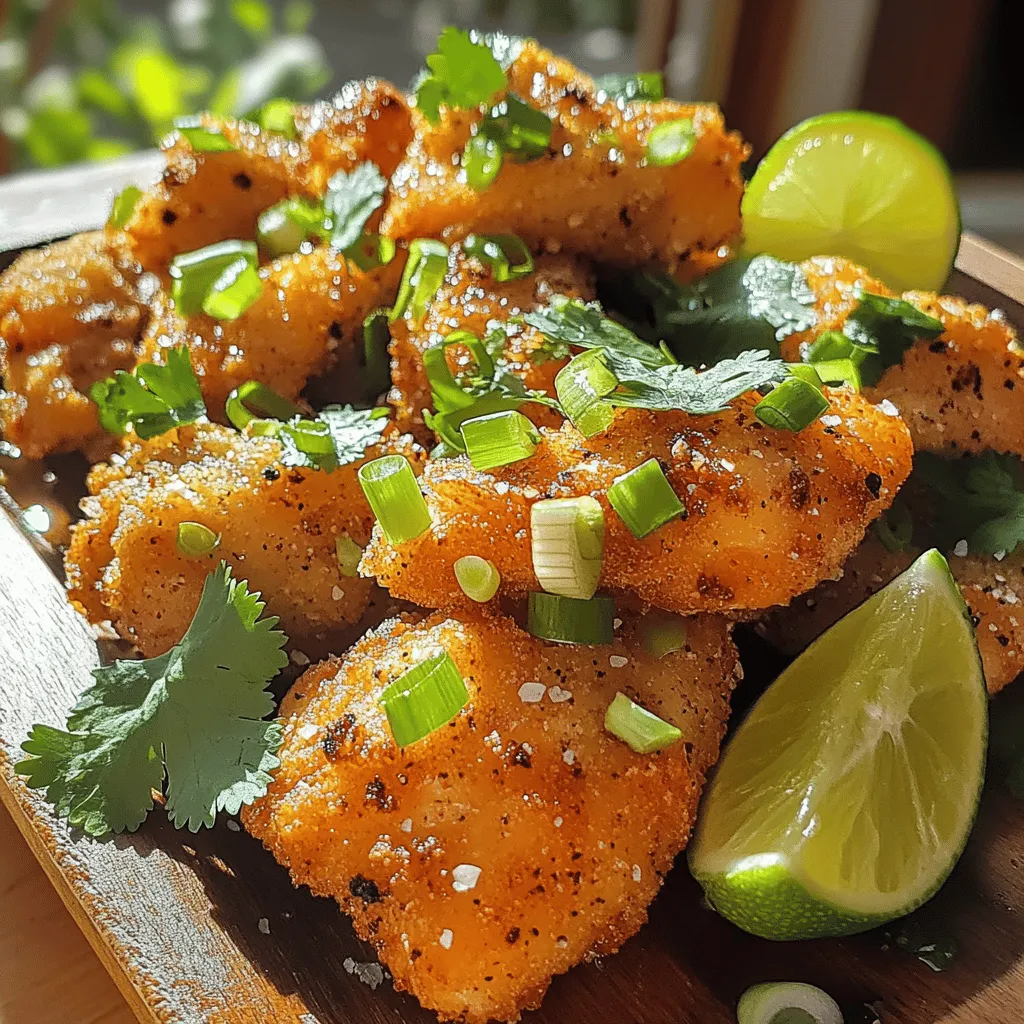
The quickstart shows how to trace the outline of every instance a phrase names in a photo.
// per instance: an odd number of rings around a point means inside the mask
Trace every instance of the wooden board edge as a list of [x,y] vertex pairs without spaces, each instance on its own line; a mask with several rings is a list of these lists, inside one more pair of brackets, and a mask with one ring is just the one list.
[[1017,303],[1024,304],[1024,259],[1009,251],[969,231],[964,231],[955,262],[955,269]]

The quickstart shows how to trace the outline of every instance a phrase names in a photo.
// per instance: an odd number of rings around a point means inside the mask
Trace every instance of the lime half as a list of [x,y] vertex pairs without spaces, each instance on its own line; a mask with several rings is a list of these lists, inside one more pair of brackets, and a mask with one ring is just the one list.
[[782,940],[850,934],[882,924],[919,906],[939,888],[958,858],[973,824],[983,779],[987,737],[987,696],[974,631],[965,605],[943,557],[935,550],[923,554],[907,571],[827,631],[790,666],[758,701],[731,741],[708,789],[689,857],[690,868],[717,910],[743,929],[766,938]]
[[818,255],[843,256],[863,266],[896,291],[911,289],[939,291],[950,273],[959,243],[960,227],[959,207],[950,170],[934,146],[896,119],[866,112],[836,112],[808,119],[786,133],[761,161],[744,194],[742,212],[746,248],[753,253],[766,253],[794,262]]

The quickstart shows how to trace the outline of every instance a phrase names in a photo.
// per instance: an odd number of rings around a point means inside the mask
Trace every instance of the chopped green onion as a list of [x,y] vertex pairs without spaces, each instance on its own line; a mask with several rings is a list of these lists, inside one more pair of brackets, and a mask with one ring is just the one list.
[[613,640],[613,628],[615,608],[613,598],[600,594],[587,600],[540,592],[533,592],[529,594],[528,617],[528,631],[538,638],[552,642],[575,644],[611,644]]
[[533,256],[525,242],[515,234],[483,235],[469,234],[463,243],[464,252],[468,255],[475,257],[488,266],[495,281],[502,282],[527,276],[534,271],[535,267]]
[[179,553],[186,557],[200,557],[208,554],[215,550],[220,544],[220,535],[215,533],[204,525],[197,522],[182,522],[177,526],[176,546]]
[[477,192],[485,191],[497,177],[503,162],[503,150],[497,141],[483,134],[478,133],[470,138],[464,149],[461,162],[466,172],[467,183]]
[[607,492],[608,501],[636,539],[642,539],[673,519],[686,513],[686,507],[672,488],[656,458],[652,458],[615,479]]
[[373,395],[379,395],[390,387],[390,366],[389,347],[391,338],[388,320],[390,312],[386,307],[372,312],[363,320],[364,363],[366,368],[367,392]]
[[797,432],[808,426],[820,417],[829,407],[828,400],[817,387],[797,377],[791,377],[778,385],[755,406],[754,415],[769,427]]
[[531,509],[531,544],[533,567],[541,587],[548,593],[584,600],[590,599],[596,591],[602,568],[604,549],[604,514],[600,503],[590,495],[568,499],[549,499],[535,502]]
[[541,439],[539,432],[527,417],[515,410],[506,410],[466,420],[460,424],[460,431],[472,465],[477,470],[486,471],[527,459],[533,455]]
[[696,143],[696,137],[693,130],[692,118],[681,118],[675,120],[664,122],[654,127],[648,134],[646,148],[646,157],[649,164],[656,166],[672,166],[690,155]]
[[395,545],[414,539],[430,528],[432,519],[410,464],[403,455],[388,455],[366,462],[358,471],[359,481],[370,506],[389,543]]
[[174,126],[182,137],[188,141],[194,151],[199,152],[222,152],[233,151],[238,148],[226,138],[220,129],[209,129],[204,126],[200,115],[195,116],[179,118],[174,121]]
[[420,321],[444,280],[448,267],[449,248],[435,239],[414,239],[410,244],[408,258],[404,268],[397,295],[390,317],[390,322],[396,321],[409,311],[414,322]]
[[[276,420],[286,421],[304,415],[300,408],[260,382],[251,379],[230,392],[225,404],[225,412],[229,420],[236,429],[243,430],[255,417],[249,406],[262,416],[271,417]],[[270,431],[263,431],[264,435]]]
[[397,249],[396,244],[394,240],[375,233],[366,233],[344,251],[344,255],[363,272],[369,272],[387,265],[394,259]]
[[653,610],[641,619],[638,629],[638,634],[641,645],[645,652],[659,660],[669,654],[684,649],[686,645],[687,635],[686,621],[682,616],[672,613]]
[[120,229],[124,228],[132,216],[139,201],[143,194],[141,189],[133,185],[128,185],[113,200],[111,211],[106,224],[111,228]]
[[527,162],[543,156],[547,151],[551,139],[552,123],[547,114],[530,106],[514,94],[510,94],[492,108],[490,112],[478,125],[479,134],[494,141],[504,153],[509,155],[517,162]]
[[801,379],[812,385],[820,391],[822,387],[822,381],[814,365],[805,363],[791,363],[787,365],[788,372],[792,376]]
[[614,99],[629,101],[659,100],[664,98],[664,80],[661,72],[640,72],[632,75],[616,74],[607,74],[596,78],[597,89],[606,93]]
[[296,196],[284,200],[268,208],[261,213],[257,222],[257,239],[261,247],[273,257],[296,252],[304,241],[322,235],[324,215],[322,204],[300,196]]
[[484,603],[492,599],[498,591],[500,584],[500,575],[493,562],[476,555],[469,555],[459,558],[454,565],[455,575],[461,589],[473,601]]
[[792,982],[777,982],[754,985],[741,995],[737,1009],[738,1024],[843,1024],[844,1019],[839,1006],[827,993],[812,985]]
[[565,414],[582,434],[589,438],[608,428],[614,418],[614,408],[604,398],[618,387],[618,380],[608,367],[601,349],[595,347],[577,355],[555,376],[555,387],[557,395]]
[[346,534],[342,534],[336,537],[336,557],[340,573],[343,577],[353,578],[358,575],[358,567],[363,554],[363,549],[350,537]]
[[817,337],[811,344],[807,351],[806,362],[813,364],[820,361],[828,361],[847,358],[859,362],[863,360],[867,354],[866,350],[838,331],[826,331]]
[[[226,303],[243,298],[247,287],[251,289],[251,278],[241,281],[241,291],[234,290],[244,269],[251,268],[254,272],[259,263],[256,243],[251,241],[227,240],[194,251],[178,254],[172,259],[169,270],[171,281],[171,297],[178,312],[184,316],[190,316],[204,310],[210,297],[218,289],[231,292]],[[214,309],[218,305],[214,299]]]
[[255,121],[265,130],[280,134],[290,139],[294,139],[298,135],[295,120],[295,112],[296,106],[292,101],[282,98],[272,98],[262,105],[256,115]]
[[832,386],[844,384],[849,385],[855,391],[859,392],[861,387],[861,375],[856,363],[851,358],[829,360],[820,360],[810,364],[824,384]]
[[237,319],[247,311],[258,299],[262,291],[263,282],[256,267],[241,259],[227,267],[215,282],[204,299],[202,309],[208,315],[221,321],[232,321]]
[[913,519],[909,510],[899,497],[893,505],[873,524],[875,533],[882,545],[889,551],[894,553],[908,551],[911,547],[913,539],[914,529]]
[[680,730],[634,702],[623,693],[618,692],[606,711],[604,723],[605,729],[627,744],[634,751],[641,754],[652,753],[675,743],[683,737]]
[[395,742],[400,747],[405,747],[424,738],[453,719],[468,702],[469,696],[463,677],[447,652],[443,651],[415,666],[385,688],[379,699],[384,706]]

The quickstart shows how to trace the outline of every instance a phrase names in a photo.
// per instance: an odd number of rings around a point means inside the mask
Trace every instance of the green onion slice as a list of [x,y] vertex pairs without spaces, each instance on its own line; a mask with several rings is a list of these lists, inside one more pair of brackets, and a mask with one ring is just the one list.
[[810,984],[790,982],[757,984],[745,991],[741,997],[737,1009],[738,1024],[843,1024],[843,1015],[837,1003],[824,991]]
[[852,358],[844,358],[844,359],[820,360],[810,364],[816,372],[822,383],[832,386],[841,385],[848,385],[855,391],[859,392],[861,387],[861,375],[857,365]]
[[372,271],[388,265],[395,257],[397,248],[394,240],[375,233],[366,233],[344,251],[344,256],[364,273]]
[[377,396],[389,388],[391,381],[389,347],[391,339],[389,324],[390,309],[382,308],[370,313],[363,321],[364,362],[366,370],[367,393]]
[[503,150],[497,141],[483,134],[478,133],[470,138],[464,149],[461,162],[466,174],[467,183],[474,191],[481,192],[486,190],[496,179],[503,163]]
[[453,719],[469,701],[469,694],[463,678],[454,662],[446,651],[442,652],[418,664],[386,687],[380,696],[396,743],[400,747],[406,747],[424,738]]
[[199,152],[222,152],[233,151],[238,148],[226,138],[221,130],[205,128],[201,116],[195,116],[179,118],[174,121],[174,126],[182,137],[188,141],[194,151]]
[[590,495],[568,499],[553,499],[536,501],[531,508],[531,546],[533,567],[541,587],[548,593],[585,600],[593,596],[597,588],[602,568],[604,549],[604,512],[599,502]]
[[608,501],[636,539],[640,539],[648,535],[678,516],[685,515],[687,509],[672,488],[657,459],[652,458],[617,478],[607,490]]
[[653,610],[644,616],[639,624],[637,632],[642,647],[646,653],[659,660],[669,654],[684,649],[686,645],[687,635],[686,619],[674,613]]
[[500,584],[500,575],[493,562],[476,555],[466,555],[455,561],[454,570],[457,581],[461,589],[471,600],[481,603],[491,600],[498,591]]
[[693,130],[692,118],[681,118],[675,120],[664,122],[656,126],[649,132],[646,145],[646,157],[649,164],[656,166],[672,166],[690,155],[696,143],[696,136]]
[[547,114],[530,106],[512,93],[490,109],[489,114],[478,124],[478,133],[496,143],[505,154],[509,155],[517,162],[529,162],[546,154],[551,139],[552,122]]
[[[171,297],[178,312],[184,316],[191,316],[203,310],[209,297],[218,288],[231,291],[246,266],[254,270],[258,265],[258,253],[255,241],[225,240],[200,249],[176,255],[171,261],[169,272],[171,279]],[[242,292],[247,286],[247,282],[242,281]]]
[[820,417],[829,407],[828,400],[817,387],[800,378],[792,376],[778,385],[755,406],[754,415],[769,427],[797,432],[808,426]]
[[675,743],[683,737],[680,730],[634,702],[623,693],[618,692],[606,711],[604,724],[606,730],[625,742],[631,749],[640,754],[652,753]]
[[199,557],[209,554],[219,546],[221,537],[204,525],[197,522],[182,522],[177,526],[176,541],[176,547],[179,553],[186,557]]
[[128,185],[114,198],[107,223],[110,228],[123,229],[130,220],[143,193],[141,189],[133,185]]
[[473,468],[482,471],[486,471],[527,459],[533,455],[542,438],[531,421],[523,414],[514,410],[505,410],[461,422],[460,431]]
[[528,246],[519,236],[513,234],[483,235],[469,234],[463,243],[464,252],[468,255],[475,257],[488,266],[495,281],[502,282],[527,276],[534,271],[535,267],[533,256]]
[[555,387],[558,398],[566,415],[577,429],[586,437],[591,437],[605,430],[614,419],[614,407],[603,399],[618,387],[618,380],[608,367],[601,349],[595,347],[577,355],[555,376]]
[[359,468],[358,477],[365,496],[388,542],[395,545],[414,539],[430,528],[432,519],[410,464],[403,455],[388,455],[369,461]]
[[607,74],[596,78],[597,89],[606,93],[612,98],[627,101],[635,101],[659,100],[665,98],[663,73],[657,72],[640,72],[632,75],[616,74]]
[[822,387],[822,381],[814,365],[805,363],[792,363],[787,366],[789,374],[794,377],[801,379],[812,385],[820,391]]
[[261,213],[257,222],[257,242],[268,254],[274,257],[296,252],[304,241],[322,237],[324,216],[322,204],[300,196],[296,196],[284,200],[268,208]]
[[444,280],[448,267],[449,248],[435,239],[415,239],[410,243],[408,257],[400,283],[395,303],[390,316],[390,323],[398,320],[408,311],[415,322],[420,321]]
[[594,645],[612,644],[615,609],[613,598],[603,595],[597,595],[587,600],[540,592],[533,592],[529,595],[528,616],[528,632],[541,639],[559,643]]
[[208,315],[221,321],[232,321],[237,319],[247,311],[258,299],[262,291],[263,283],[257,268],[244,259],[239,259],[224,270],[214,283],[202,302],[202,309]]
[[342,534],[336,537],[336,557],[341,575],[348,578],[355,578],[358,574],[358,567],[363,554],[363,549],[350,537],[346,534]]
[[849,338],[837,331],[825,331],[812,342],[807,351],[806,362],[813,363],[847,358],[861,363],[868,353],[863,346],[858,345]]
[[[255,380],[249,380],[230,392],[225,404],[225,412],[229,420],[236,429],[243,430],[258,414],[263,417],[270,417],[276,420],[286,421],[296,417],[302,417],[303,413],[299,407],[265,385]],[[271,432],[264,429],[263,434]]]
[[282,98],[272,98],[263,104],[256,115],[256,122],[265,130],[283,135],[289,139],[294,139],[298,135],[295,119],[296,105],[290,100]]

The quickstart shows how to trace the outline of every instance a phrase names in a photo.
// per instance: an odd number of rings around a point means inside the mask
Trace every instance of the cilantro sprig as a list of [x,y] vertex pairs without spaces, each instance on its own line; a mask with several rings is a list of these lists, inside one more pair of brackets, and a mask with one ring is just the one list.
[[187,346],[178,346],[167,351],[166,364],[141,363],[131,372],[117,370],[112,377],[93,383],[89,395],[98,407],[98,416],[103,429],[122,436],[132,428],[141,439],[149,439],[176,427],[206,419],[206,408],[198,381],[193,370]]
[[232,814],[266,793],[281,740],[280,723],[266,720],[275,707],[265,685],[287,662],[284,633],[276,629],[277,617],[263,617],[264,603],[222,563],[207,578],[195,616],[180,643],[162,656],[140,661],[119,661],[93,670],[94,681],[68,715],[66,731],[37,723],[21,748],[30,756],[15,766],[30,787],[42,790],[59,815],[92,836],[137,829],[153,806],[153,793],[165,790],[167,811],[176,827],[187,826],[191,832],[212,824],[220,809]]
[[868,386],[876,385],[886,369],[901,362],[904,352],[918,339],[933,339],[943,332],[943,326],[941,321],[921,311],[907,301],[862,291],[857,305],[844,324],[843,333],[854,345],[863,383]]
[[347,250],[358,242],[370,217],[382,205],[387,182],[375,164],[367,161],[360,164],[350,172],[339,170],[329,180],[324,200],[324,229],[333,248],[343,251]]
[[439,123],[441,105],[453,108],[471,109],[487,102],[506,85],[505,72],[485,41],[475,41],[468,32],[449,26],[444,29],[439,38],[436,51],[425,59],[431,73],[423,77],[416,89],[416,105],[432,124]]
[[314,419],[295,417],[286,422],[274,420],[258,420],[250,429],[256,434],[276,436],[282,446],[281,464],[291,467],[307,468],[329,472],[363,458],[366,448],[378,443],[387,424],[389,414],[387,408],[357,409],[347,405],[332,405],[322,408]]

